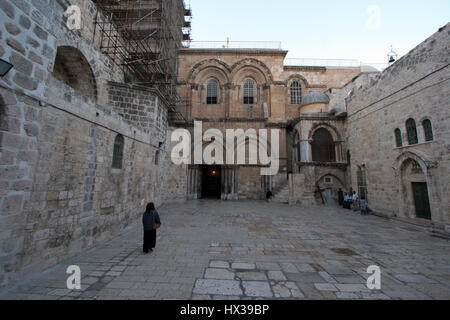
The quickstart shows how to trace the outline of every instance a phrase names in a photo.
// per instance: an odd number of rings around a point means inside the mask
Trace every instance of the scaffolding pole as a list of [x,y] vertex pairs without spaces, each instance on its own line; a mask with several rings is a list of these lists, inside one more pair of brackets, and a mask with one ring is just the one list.
[[182,47],[186,47],[190,42],[192,10],[187,8],[183,0],[93,0],[99,10],[97,11],[94,34],[100,33],[100,51],[111,59],[113,63],[120,67],[124,73],[132,77],[134,83],[156,88],[163,96],[169,104],[169,120],[183,118],[182,114],[177,114],[177,105],[180,100],[176,92],[177,77],[178,73],[177,64],[178,50]]

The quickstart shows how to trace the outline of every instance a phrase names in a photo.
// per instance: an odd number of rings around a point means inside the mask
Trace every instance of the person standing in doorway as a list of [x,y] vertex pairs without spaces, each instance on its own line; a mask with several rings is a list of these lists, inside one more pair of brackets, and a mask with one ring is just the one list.
[[339,206],[343,206],[344,200],[344,194],[341,188],[338,191],[338,198]]
[[161,223],[159,215],[155,207],[154,203],[149,203],[146,208],[146,211],[143,216],[144,238],[143,249],[143,253],[147,253],[155,248],[156,244],[156,230],[160,227]]

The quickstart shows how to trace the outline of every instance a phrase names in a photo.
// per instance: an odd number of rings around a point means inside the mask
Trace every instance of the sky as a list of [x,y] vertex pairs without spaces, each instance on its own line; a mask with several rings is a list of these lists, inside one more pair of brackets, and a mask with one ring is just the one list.
[[407,53],[450,21],[450,0],[382,0],[378,1],[356,0],[271,0],[184,0],[193,10],[192,35],[194,41],[226,41],[227,37],[232,41],[281,41],[283,50],[289,51],[287,58],[341,59],[354,59],[368,63],[387,63],[387,55],[392,45],[395,52],[401,57]]

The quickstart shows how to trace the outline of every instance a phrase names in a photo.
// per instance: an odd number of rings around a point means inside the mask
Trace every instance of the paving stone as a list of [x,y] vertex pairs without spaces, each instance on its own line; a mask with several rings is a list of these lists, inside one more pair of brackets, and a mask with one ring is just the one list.
[[337,282],[345,284],[362,284],[367,283],[367,280],[361,277],[351,276],[336,276],[333,278],[335,278]]
[[224,295],[239,296],[243,294],[242,290],[241,290],[239,281],[229,280],[220,280],[202,279],[198,279],[194,287],[193,293],[197,294],[216,295]]
[[326,272],[325,271],[322,271],[318,272],[321,277],[326,281],[329,283],[337,283],[337,281],[330,275]]
[[234,280],[235,276],[235,274],[225,269],[208,268],[205,273],[205,278],[210,279],[217,279],[230,280]]
[[323,282],[323,278],[316,272],[311,273],[307,272],[309,273],[286,273],[286,275],[287,279],[295,282],[314,283],[319,283]]
[[290,263],[280,263],[282,270],[283,271],[287,273],[299,273],[299,271],[295,266],[294,264]]
[[246,296],[255,297],[273,297],[272,291],[270,286],[268,282],[256,281],[242,281],[242,285],[244,288],[244,292]]
[[223,268],[227,269],[231,266],[230,265],[228,262],[224,261],[211,261],[210,263],[210,267],[213,268]]
[[408,283],[437,283],[437,281],[428,278],[422,275],[418,274],[398,274],[393,276],[395,277],[395,278],[403,282]]
[[335,294],[338,299],[350,300],[359,299],[359,296],[353,293],[345,292],[336,292]]
[[368,289],[366,285],[358,284],[342,284],[336,283],[338,284],[333,284],[337,287],[336,288],[343,292],[366,292],[371,290],[369,289]]
[[253,263],[245,263],[235,262],[237,263],[232,263],[232,269],[241,270],[252,270],[256,269],[256,265]]
[[299,272],[313,272],[316,270],[309,264],[302,263],[298,264],[299,263],[295,264],[296,267]]
[[315,286],[317,290],[322,291],[338,291],[338,290],[333,284],[327,283],[317,283],[313,285]]
[[212,300],[211,296],[207,295],[201,295],[196,294],[192,295],[192,300],[198,300],[203,301],[208,300]]
[[[161,231],[156,250],[150,255],[141,254],[142,237],[140,226],[98,246],[58,266],[54,271],[38,274],[6,295],[0,295],[0,299],[6,298],[25,299],[59,299],[63,297],[81,299],[215,299],[340,299],[435,299],[448,300],[450,296],[450,270],[448,258],[448,241],[429,237],[426,233],[403,231],[395,226],[395,222],[373,217],[369,228],[366,221],[358,221],[332,209],[319,207],[310,208],[281,206],[254,201],[234,203],[233,214],[238,214],[240,221],[255,225],[263,218],[269,226],[273,211],[279,212],[273,229],[283,226],[283,232],[256,233],[249,236],[248,230],[221,222],[234,219],[230,215],[229,203],[224,204],[205,201],[194,201],[184,204],[196,215],[183,215],[178,206],[164,206],[166,228]],[[85,276],[82,280],[82,292],[66,290],[66,267],[72,264],[80,265]],[[366,287],[367,265],[382,265],[382,290],[370,290]],[[233,273],[242,277],[242,281],[230,279],[202,279],[206,274],[211,275],[217,272],[227,277]],[[330,248],[350,248],[361,256],[337,256]],[[213,242],[219,243],[217,256],[211,257],[208,253]],[[329,222],[333,224],[333,233],[342,234],[342,238],[330,237]],[[291,245],[301,245],[301,252],[290,251]],[[232,256],[231,251],[234,246],[238,248],[239,256]],[[358,234],[346,232],[350,227],[358,230]],[[297,272],[282,272],[287,269],[294,271],[293,264]],[[423,261],[436,261],[432,265]],[[59,198],[60,189],[54,197]],[[181,223],[184,227],[174,227]]]
[[287,280],[283,272],[279,271],[268,271],[268,276],[270,280],[274,280],[281,281]]
[[237,272],[236,275],[236,277],[242,280],[246,280],[263,281],[267,280],[267,277],[265,273],[263,272]]
[[257,269],[262,270],[268,270],[277,271],[282,269],[278,263],[264,262],[258,262],[256,263]]
[[276,298],[288,298],[292,297],[291,290],[282,285],[278,284],[273,286],[272,287],[273,292]]
[[72,292],[71,290],[67,289],[57,289],[53,290],[48,293],[49,295],[64,296]]

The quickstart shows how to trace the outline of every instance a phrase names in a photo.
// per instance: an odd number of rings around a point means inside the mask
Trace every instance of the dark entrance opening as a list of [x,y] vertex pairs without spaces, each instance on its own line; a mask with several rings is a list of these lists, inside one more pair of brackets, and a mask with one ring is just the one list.
[[413,194],[415,203],[416,211],[416,217],[419,218],[431,220],[431,213],[427,184],[425,183],[412,183]]
[[221,166],[202,166],[202,199],[221,199],[222,188],[221,187]]
[[335,162],[336,160],[335,144],[334,143],[333,138],[329,131],[323,128],[319,128],[313,135],[312,150],[312,157],[314,162]]

